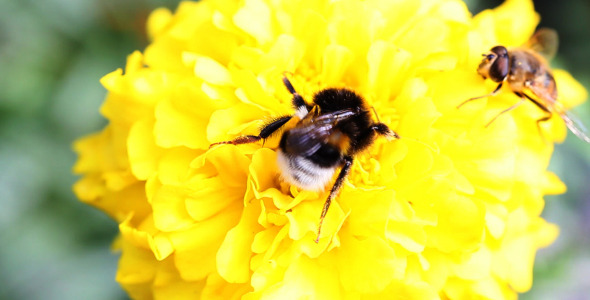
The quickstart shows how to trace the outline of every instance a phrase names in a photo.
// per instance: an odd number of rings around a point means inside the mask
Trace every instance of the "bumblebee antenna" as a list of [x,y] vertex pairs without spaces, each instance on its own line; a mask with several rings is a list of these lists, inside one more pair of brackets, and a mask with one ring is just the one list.
[[378,114],[374,107],[375,106],[371,106],[371,108],[376,117],[377,121],[380,123],[379,115]]

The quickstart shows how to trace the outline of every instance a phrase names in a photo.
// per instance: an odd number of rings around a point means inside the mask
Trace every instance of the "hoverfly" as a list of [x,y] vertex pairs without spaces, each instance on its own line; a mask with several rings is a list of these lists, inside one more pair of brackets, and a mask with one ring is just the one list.
[[556,83],[545,57],[550,58],[556,53],[558,41],[557,33],[551,29],[544,28],[537,31],[524,47],[510,48],[500,45],[491,48],[489,52],[483,54],[483,58],[476,71],[485,79],[489,78],[493,81],[500,84],[489,94],[468,99],[456,107],[459,108],[470,101],[496,95],[500,90],[504,83],[508,84],[514,94],[520,98],[519,102],[503,110],[485,125],[487,127],[503,114],[515,109],[528,99],[538,107],[545,112],[545,116],[537,120],[537,126],[540,132],[540,123],[549,120],[554,113],[558,114],[564,121],[570,131],[584,141],[590,143],[590,139],[587,130],[581,122],[565,109],[558,99]]

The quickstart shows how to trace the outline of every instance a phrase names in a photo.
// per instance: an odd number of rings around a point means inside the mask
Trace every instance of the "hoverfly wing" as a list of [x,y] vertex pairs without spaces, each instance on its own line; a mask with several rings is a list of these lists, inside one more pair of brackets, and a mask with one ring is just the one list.
[[575,114],[571,111],[567,111],[560,102],[556,102],[552,110],[559,115],[564,121],[569,130],[582,140],[590,144],[590,134],[588,130],[585,126]]
[[555,55],[557,53],[559,41],[557,32],[555,30],[548,28],[539,28],[535,33],[524,46],[528,48],[543,56],[547,61],[551,60]]
[[305,156],[309,156],[315,153],[325,143],[329,140],[330,136],[337,132],[336,127],[338,123],[351,117],[356,113],[348,109],[325,113],[309,118],[307,116],[296,126],[290,130],[287,139],[287,147]]
[[525,82],[525,87],[529,89],[536,97],[539,101],[540,99],[542,103],[548,110],[553,111],[553,107],[561,104],[556,104],[558,95],[557,94],[557,90],[556,83],[553,76],[550,72],[545,72],[544,74],[540,75],[529,81]]
[[558,111],[559,115],[564,121],[569,130],[582,140],[590,144],[590,134],[587,129],[584,125],[574,113],[570,111]]

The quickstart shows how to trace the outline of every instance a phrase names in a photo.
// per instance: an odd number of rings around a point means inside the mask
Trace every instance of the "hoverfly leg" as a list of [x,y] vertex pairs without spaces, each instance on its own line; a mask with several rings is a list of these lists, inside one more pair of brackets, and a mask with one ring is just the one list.
[[501,83],[496,87],[494,91],[488,94],[476,97],[471,98],[463,102],[456,107],[458,109],[464,105],[465,104],[474,100],[478,100],[479,99],[488,97],[493,96],[497,94],[501,88],[503,84],[503,82],[499,82]]
[[345,156],[343,159],[344,161],[343,165],[339,174],[333,186],[332,187],[328,197],[325,202],[322,210],[318,227],[317,234],[315,241],[317,244],[319,241],[323,222],[333,199],[337,196],[343,184],[345,179],[350,172],[351,167],[353,162],[353,158],[349,156]]
[[505,113],[506,113],[516,108],[522,104],[526,100],[524,97],[520,97],[522,98],[515,104],[503,110],[499,113],[493,118],[485,125],[486,128],[492,124],[496,119]]
[[548,142],[543,134],[541,126],[541,124],[539,123],[547,121],[552,117],[552,113],[548,111],[544,110],[546,114],[545,116],[541,118],[536,121],[536,125],[539,133],[541,137],[546,144],[549,144],[549,142]]
[[543,117],[537,120],[536,123],[538,131],[545,143],[549,143],[545,138],[542,132],[542,129],[539,123],[547,121],[552,117],[552,113],[549,109],[549,108],[533,98],[532,98],[528,95],[524,93],[514,93],[517,95],[524,98],[525,97],[547,114]]

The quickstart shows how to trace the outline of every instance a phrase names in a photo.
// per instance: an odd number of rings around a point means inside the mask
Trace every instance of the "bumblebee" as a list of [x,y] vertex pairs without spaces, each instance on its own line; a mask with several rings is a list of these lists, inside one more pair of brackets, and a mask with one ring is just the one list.
[[284,125],[292,119],[297,119],[296,124],[291,128],[283,130],[277,152],[277,159],[282,179],[288,183],[305,190],[318,191],[324,190],[333,179],[337,170],[340,169],[322,209],[315,242],[319,241],[322,224],[332,202],[338,194],[346,177],[350,172],[354,156],[371,146],[378,135],[391,139],[400,137],[386,125],[372,120],[370,110],[363,98],[353,91],[345,88],[329,88],[319,91],[314,95],[312,104],[308,104],[296,91],[287,77],[283,75],[283,82],[286,88],[292,95],[292,104],[295,110],[294,114],[276,118],[262,126],[259,135],[252,135],[240,136],[233,140],[215,143],[211,145],[228,144],[236,145],[256,142],[267,138],[277,131],[282,130]]
[[499,116],[516,108],[528,99],[538,107],[545,112],[545,116],[537,120],[537,126],[540,132],[540,123],[549,120],[555,112],[563,119],[570,131],[583,140],[590,143],[587,131],[581,122],[570,113],[566,111],[562,104],[557,99],[557,89],[555,80],[545,58],[551,58],[556,53],[558,41],[557,33],[551,29],[544,28],[537,31],[524,47],[510,48],[500,45],[491,48],[489,53],[485,53],[477,71],[484,79],[488,78],[499,84],[492,93],[485,95],[468,99],[459,105],[458,108],[471,101],[478,99],[496,95],[500,90],[504,83],[508,84],[513,93],[519,97],[520,101],[502,111],[486,124],[486,127],[495,121]]

